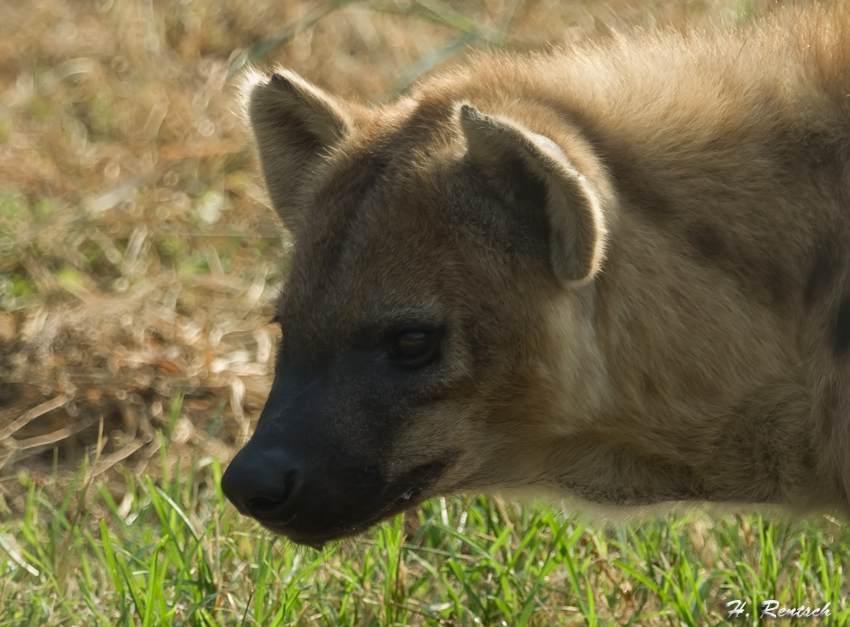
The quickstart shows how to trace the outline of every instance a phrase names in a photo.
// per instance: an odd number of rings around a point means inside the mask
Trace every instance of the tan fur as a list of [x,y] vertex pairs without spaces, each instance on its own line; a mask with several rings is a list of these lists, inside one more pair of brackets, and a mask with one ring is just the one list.
[[[410,409],[378,461],[391,478],[450,451],[453,461],[423,495],[535,487],[562,491],[601,505],[642,505],[674,501],[786,504],[796,509],[850,509],[850,41],[850,10],[839,3],[788,10],[745,28],[718,27],[712,32],[630,34],[527,57],[484,53],[464,67],[430,78],[398,102],[374,110],[335,100],[290,74],[288,102],[266,76],[251,79],[248,106],[272,200],[297,241],[281,308],[285,335],[298,355],[322,355],[315,363],[333,363],[367,325],[386,329],[411,310],[438,320],[449,328],[434,375],[422,380],[422,402]],[[512,197],[543,205],[539,224],[520,212]],[[360,428],[341,419],[353,449],[364,446]],[[513,167],[527,168],[528,190],[511,183]]]

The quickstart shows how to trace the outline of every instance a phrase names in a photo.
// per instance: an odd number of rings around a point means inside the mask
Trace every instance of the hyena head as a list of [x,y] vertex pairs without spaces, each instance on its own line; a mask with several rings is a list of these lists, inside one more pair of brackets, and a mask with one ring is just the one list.
[[444,494],[545,484],[542,445],[590,410],[595,382],[581,379],[598,367],[590,317],[593,304],[593,280],[602,260],[609,193],[604,171],[583,140],[540,112],[527,114],[537,127],[512,121],[520,115],[487,110],[485,105],[436,84],[395,105],[372,111],[336,100],[289,72],[254,78],[246,93],[247,109],[272,203],[296,241],[277,315],[283,331],[274,383],[253,437],[232,462],[222,481],[223,490],[239,510],[296,542],[313,546],[358,532],[425,499]]

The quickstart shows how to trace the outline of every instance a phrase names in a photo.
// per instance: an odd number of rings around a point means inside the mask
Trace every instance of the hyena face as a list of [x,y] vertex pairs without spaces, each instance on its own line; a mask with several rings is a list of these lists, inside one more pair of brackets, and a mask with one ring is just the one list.
[[[249,99],[249,111],[273,204],[295,237],[295,249],[277,315],[283,331],[274,384],[254,435],[230,465],[221,486],[239,510],[297,542],[315,546],[356,532],[434,495],[534,483],[524,460],[537,454],[534,420],[546,424],[552,388],[565,365],[563,347],[553,351],[549,312],[557,305],[562,320],[580,316],[589,301],[585,288],[599,264],[604,233],[602,221],[603,188],[592,184],[551,140],[447,98],[425,113],[407,103],[374,116],[344,106],[290,74],[254,81]],[[592,361],[592,342],[576,338],[575,360]]]

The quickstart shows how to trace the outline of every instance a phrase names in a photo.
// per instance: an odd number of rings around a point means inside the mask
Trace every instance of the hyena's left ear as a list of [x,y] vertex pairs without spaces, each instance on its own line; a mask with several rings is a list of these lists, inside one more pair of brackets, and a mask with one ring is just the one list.
[[338,101],[292,72],[280,71],[267,78],[254,78],[248,86],[247,111],[257,144],[263,173],[274,207],[288,229],[297,235],[304,217],[295,201],[296,191],[310,175],[319,161],[351,132],[352,122],[350,115]]
[[551,139],[524,129],[508,121],[484,114],[468,104],[460,107],[460,123],[468,144],[468,156],[485,174],[492,185],[534,204],[543,211],[548,228],[548,243],[551,267],[556,277],[567,283],[582,283],[591,280],[600,268],[604,253],[606,230],[602,194],[577,170],[563,150]]

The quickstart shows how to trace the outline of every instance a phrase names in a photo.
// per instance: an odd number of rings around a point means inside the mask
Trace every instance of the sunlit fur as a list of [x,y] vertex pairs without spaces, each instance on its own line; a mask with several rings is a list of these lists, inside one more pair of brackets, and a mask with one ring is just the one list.
[[[321,352],[344,349],[351,328],[411,306],[431,308],[456,328],[442,361],[440,393],[406,419],[383,461],[389,475],[452,450],[457,459],[427,494],[538,488],[563,492],[603,506],[637,506],[678,501],[783,504],[797,510],[850,510],[850,10],[840,2],[784,11],[749,25],[703,31],[628,33],[543,54],[480,54],[462,67],[431,77],[393,104],[369,108],[336,100],[287,73],[297,93],[281,106],[267,75],[257,74],[246,85],[246,105],[276,209],[293,232],[296,251],[281,308],[284,328]],[[482,188],[498,186],[501,166],[471,152],[475,140],[460,122],[464,103],[521,134],[517,140],[486,127],[483,147],[520,156],[536,172],[552,172],[550,159],[581,184],[561,199],[548,195],[549,225],[566,214],[589,244],[576,266],[587,274],[574,280],[557,280],[548,261],[513,252],[510,209],[482,197]],[[309,98],[319,98],[349,125],[338,141],[295,138],[283,119],[322,125]],[[534,133],[554,141],[562,152],[533,152]],[[470,160],[481,181],[462,176]]]

